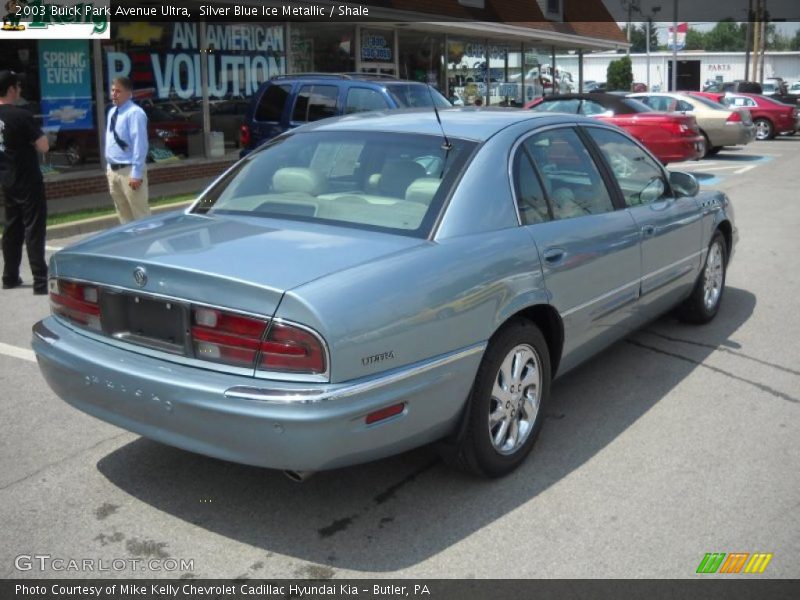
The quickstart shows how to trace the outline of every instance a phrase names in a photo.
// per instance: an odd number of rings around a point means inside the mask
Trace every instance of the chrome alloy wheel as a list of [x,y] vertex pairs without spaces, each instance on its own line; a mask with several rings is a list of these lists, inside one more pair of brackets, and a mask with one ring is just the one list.
[[772,127],[770,123],[764,119],[760,119],[755,122],[756,128],[756,139],[760,140],[764,140],[768,139],[771,135],[772,131]]
[[532,431],[540,406],[540,395],[542,388],[542,375],[539,357],[534,349],[525,343],[513,348],[506,356],[501,364],[492,389],[490,409],[488,419],[488,427],[490,439],[495,450],[504,455],[511,455],[522,447]]
[[716,242],[710,247],[707,258],[704,274],[704,290],[703,299],[706,309],[710,311],[714,309],[719,300],[722,291],[723,279],[723,252],[720,243]]

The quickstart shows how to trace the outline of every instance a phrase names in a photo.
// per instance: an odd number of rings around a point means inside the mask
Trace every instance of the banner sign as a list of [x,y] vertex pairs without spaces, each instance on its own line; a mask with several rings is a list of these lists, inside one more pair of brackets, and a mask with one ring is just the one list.
[[39,74],[42,101],[41,110],[44,119],[43,126],[47,128],[70,130],[75,129],[90,129],[94,127],[91,85],[91,65],[88,40],[42,40],[38,42]]
[[[688,23],[684,22],[677,25],[677,50],[683,50],[686,45],[686,37],[688,29]],[[668,41],[667,45],[669,50],[675,50],[676,38],[672,25],[668,29]]]

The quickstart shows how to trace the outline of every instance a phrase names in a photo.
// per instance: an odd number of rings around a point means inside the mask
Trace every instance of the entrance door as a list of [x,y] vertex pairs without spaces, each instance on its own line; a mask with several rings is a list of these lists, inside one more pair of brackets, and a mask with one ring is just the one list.
[[[676,83],[677,87],[677,91],[686,90],[697,90],[701,89],[700,72],[700,60],[678,60],[677,80]],[[671,59],[668,63],[668,84],[671,88],[673,62]]]

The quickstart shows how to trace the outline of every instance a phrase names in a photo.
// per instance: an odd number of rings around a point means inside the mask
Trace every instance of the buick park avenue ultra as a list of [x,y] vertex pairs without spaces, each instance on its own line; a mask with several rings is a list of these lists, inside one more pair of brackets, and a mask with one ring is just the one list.
[[668,172],[643,146],[617,127],[576,115],[466,108],[441,110],[441,127],[433,110],[370,113],[320,121],[278,136],[227,170],[187,210],[126,224],[54,254],[49,285],[52,315],[33,326],[33,345],[43,375],[58,396],[88,414],[166,444],[226,460],[284,470],[298,480],[310,472],[370,461],[439,440],[451,463],[483,476],[498,477],[516,468],[531,450],[543,420],[552,381],[640,325],[675,307],[686,320],[704,324],[718,312],[737,235],[731,204],[723,192],[701,191],[691,175]]

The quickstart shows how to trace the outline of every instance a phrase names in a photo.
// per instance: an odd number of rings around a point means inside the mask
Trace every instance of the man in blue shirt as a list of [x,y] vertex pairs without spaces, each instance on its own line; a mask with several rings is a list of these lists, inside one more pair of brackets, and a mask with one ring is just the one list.
[[110,193],[114,202],[120,222],[125,223],[150,215],[150,209],[148,203],[148,184],[145,164],[148,150],[147,118],[143,110],[132,101],[132,81],[126,77],[117,77],[112,81],[111,94],[113,106],[109,112],[105,143],[105,155],[108,166],[107,173]]

